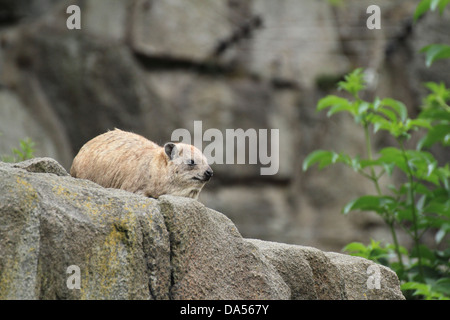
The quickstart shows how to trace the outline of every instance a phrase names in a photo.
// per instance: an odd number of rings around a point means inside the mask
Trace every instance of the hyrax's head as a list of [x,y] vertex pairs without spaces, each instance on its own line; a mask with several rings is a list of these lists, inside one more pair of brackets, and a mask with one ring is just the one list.
[[194,146],[182,143],[165,143],[164,148],[165,152],[169,159],[168,164],[168,172],[171,177],[172,187],[171,194],[197,199],[199,194],[205,183],[209,181],[213,175],[213,171],[209,165],[206,158],[199,149],[195,148]]

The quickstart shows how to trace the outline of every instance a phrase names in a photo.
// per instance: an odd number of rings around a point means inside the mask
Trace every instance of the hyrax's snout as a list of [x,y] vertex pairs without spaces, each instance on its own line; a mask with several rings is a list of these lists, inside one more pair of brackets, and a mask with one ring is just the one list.
[[205,183],[209,181],[213,175],[213,171],[208,165],[208,167],[203,173],[202,175],[200,172],[200,174],[193,177],[192,179],[195,180],[199,181],[201,183]]
[[204,172],[204,177],[205,181],[209,181],[213,175],[213,170],[210,168],[208,169]]

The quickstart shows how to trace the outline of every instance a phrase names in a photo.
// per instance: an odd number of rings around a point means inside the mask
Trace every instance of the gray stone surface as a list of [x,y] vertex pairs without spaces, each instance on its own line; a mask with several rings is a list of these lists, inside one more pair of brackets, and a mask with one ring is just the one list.
[[178,198],[171,196],[162,196],[160,200],[161,211],[165,218],[170,237],[171,249],[171,261],[173,269],[172,279],[174,284],[171,289],[171,296],[175,299],[289,299],[290,295],[289,288],[275,269],[265,258],[257,248],[243,239],[232,222],[221,213],[208,209],[198,202],[185,198]]
[[43,158],[34,158],[12,165],[15,169],[16,168],[24,169],[29,172],[40,173],[50,173],[55,174],[58,176],[69,176],[69,173],[55,160],[51,158],[45,157]]
[[[324,252],[315,248],[249,239],[247,241],[257,246],[278,271],[291,289],[291,299],[305,300],[314,299],[337,300],[341,299],[356,300],[395,300],[404,298],[399,286],[398,276],[390,269],[366,259],[332,252]],[[376,284],[379,279],[379,288]]]
[[[325,252],[312,248],[243,238],[233,223],[221,213],[210,209],[192,199],[164,195],[157,200],[114,189],[105,189],[92,182],[67,176],[57,162],[47,157],[16,164],[0,163],[0,299],[348,299],[402,299],[396,274],[382,267],[381,289],[377,292],[367,291],[363,285],[367,278],[366,269],[374,263],[363,259]],[[67,268],[73,265],[80,267],[80,289],[69,289]]]
[[[0,299],[167,299],[170,282],[169,239],[162,215],[160,214],[155,200],[141,197],[119,190],[105,189],[89,181],[47,173],[33,173],[0,162]],[[69,290],[65,283],[69,276],[66,272],[70,265],[77,265],[81,271],[81,290]]]
[[402,293],[399,289],[399,281],[395,272],[388,268],[363,258],[351,256],[330,252],[324,254],[339,270],[345,285],[345,291],[349,300],[380,300],[405,299]]
[[280,243],[249,239],[247,241],[256,245],[276,268],[282,276],[291,289],[291,298],[297,300],[320,299],[346,299],[343,281],[338,269],[333,265],[330,262],[320,250],[313,248],[294,245],[289,245]]

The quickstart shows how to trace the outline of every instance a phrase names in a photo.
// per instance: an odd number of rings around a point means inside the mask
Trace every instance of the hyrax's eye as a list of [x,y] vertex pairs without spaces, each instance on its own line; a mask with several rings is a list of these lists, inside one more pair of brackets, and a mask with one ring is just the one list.
[[195,161],[193,159],[189,159],[191,160],[188,160],[186,164],[190,165],[188,166],[192,166],[196,165]]

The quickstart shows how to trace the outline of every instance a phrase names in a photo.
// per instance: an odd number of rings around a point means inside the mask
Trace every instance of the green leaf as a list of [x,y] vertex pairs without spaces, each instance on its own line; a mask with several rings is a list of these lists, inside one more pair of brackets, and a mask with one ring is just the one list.
[[428,131],[428,132],[419,142],[417,146],[419,150],[423,148],[423,147],[427,148],[431,147],[435,143],[439,142],[444,146],[450,146],[450,124],[439,124],[434,126]]
[[426,119],[430,121],[449,122],[450,122],[450,112],[448,112],[442,109],[432,108],[429,108],[425,109],[419,114],[418,119]]
[[374,133],[378,132],[380,129],[389,131],[393,128],[393,124],[386,119],[381,116],[374,114],[373,114],[368,117],[368,120],[373,124],[374,128]]
[[392,122],[397,122],[397,115],[391,110],[387,108],[381,107],[383,108],[378,108],[378,111],[386,116]]
[[333,156],[334,152],[323,150],[317,150],[308,155],[305,159],[302,166],[303,170],[304,171],[308,170],[310,167],[317,163],[319,163],[319,167],[322,168],[327,165],[331,164],[331,160]]
[[413,217],[411,209],[408,205],[405,209],[399,210],[395,213],[395,218],[396,216],[397,221],[404,221],[402,222],[408,221],[412,221],[413,219]]
[[339,163],[343,163],[351,167],[356,170],[359,165],[358,161],[359,162],[358,158],[354,159],[347,155],[342,153],[341,154],[331,151],[321,150],[317,150],[308,155],[305,159],[302,166],[304,172],[312,166],[317,163],[319,164],[319,170],[320,170],[331,164]]
[[442,59],[446,58],[450,58],[450,47],[449,45],[441,44],[431,44],[421,49],[420,52],[425,53],[426,55],[426,66],[429,67],[436,61]]
[[368,196],[363,196],[354,200],[350,202],[343,208],[342,213],[347,215],[351,211],[355,210],[368,211],[374,211],[378,213],[383,213],[387,212],[397,206],[397,203],[394,198],[387,196],[378,196],[366,195]]
[[439,178],[446,192],[450,194],[450,170],[449,163],[448,163],[443,167],[439,167],[437,168],[435,173]]
[[435,236],[435,240],[437,244],[441,243],[446,234],[450,232],[450,223],[444,223],[436,234]]
[[380,263],[384,264],[384,260],[387,264],[387,259],[394,250],[392,245],[386,245],[384,248],[380,246],[380,241],[375,241],[371,238],[371,243],[366,246],[364,244],[357,242],[353,242],[349,244],[344,247],[343,251],[348,253],[353,256],[357,256],[361,257]]
[[[372,165],[391,166],[393,165],[401,170],[408,175],[412,173],[415,178],[422,179],[432,183],[438,186],[443,172],[439,173],[437,169],[437,161],[431,153],[423,151],[407,150],[405,154],[399,149],[391,147],[387,147],[380,151],[381,156],[372,162]],[[361,166],[365,165],[365,162],[361,161]]]
[[361,68],[357,68],[359,69],[356,69],[352,72],[344,77],[344,81],[339,82],[338,84],[338,88],[346,91],[353,95],[355,98],[358,96],[358,92],[366,88],[364,77],[363,69]]
[[[413,295],[416,296],[422,296],[427,300],[432,300],[436,299],[443,300],[449,300],[449,298],[437,290],[435,288],[428,284],[417,282],[407,282],[400,285],[401,291],[414,290]],[[447,287],[447,282],[446,284],[445,281],[443,286]]]
[[362,115],[366,113],[370,108],[370,103],[363,101],[359,103],[358,103],[356,108],[358,115]]
[[431,294],[431,286],[423,283],[413,282],[407,282],[402,284],[401,285],[400,287],[402,291],[409,290],[415,290],[413,294],[414,296],[418,295],[422,295],[428,298]]
[[450,101],[450,89],[447,89],[444,83],[427,82],[425,85],[431,92],[427,95],[424,101],[426,106],[425,110],[421,112],[420,118],[423,118],[422,113],[427,113],[430,109],[433,113],[437,111],[441,113],[445,113],[447,114],[441,114],[443,117],[433,117],[433,120],[439,121],[450,121],[449,116],[450,118],[450,107],[448,104]]
[[347,99],[333,95],[329,95],[319,101],[317,107],[317,111],[320,111],[327,108],[331,108],[330,109],[327,115],[330,116],[336,113],[344,111],[347,111],[353,114],[354,113],[353,106]]
[[439,95],[445,94],[447,91],[445,84],[442,82],[438,83],[434,82],[430,81],[432,82],[426,82],[425,85],[430,91]]
[[407,168],[404,172],[408,174],[410,169],[414,177],[425,180],[439,186],[439,176],[436,172],[437,165],[437,161],[431,153],[423,151],[407,150],[406,155],[408,162],[409,169]]
[[424,208],[424,212],[429,213],[434,213],[436,214],[445,216],[450,217],[450,200],[444,201],[443,200],[438,198],[439,199],[434,199],[429,202]]
[[446,6],[450,1],[450,0],[422,0],[418,5],[414,14],[414,22],[416,22],[423,14],[429,10],[434,11],[438,8],[439,8],[440,15],[441,14],[442,14]]
[[407,172],[407,165],[404,157],[401,150],[398,149],[393,147],[387,147],[380,150],[380,152],[381,156],[375,161],[381,165],[383,164],[388,165],[393,165],[401,169],[402,171]]
[[387,98],[373,104],[372,109],[377,113],[373,113],[367,116],[367,120],[373,124],[375,133],[380,130],[384,130],[389,131],[390,134],[397,138],[401,136],[407,136],[407,132],[415,125],[426,125],[427,120],[422,120],[410,123],[408,126],[404,123],[412,120],[407,119],[407,107],[401,102],[393,99]]
[[439,4],[439,10],[441,15],[442,15],[448,3],[450,3],[450,0],[441,0]]
[[354,113],[354,110],[352,104],[351,104],[346,101],[347,103],[343,103],[335,104],[332,106],[331,107],[327,114],[328,117],[330,117],[335,114],[341,112],[346,111],[352,114]]
[[415,22],[426,12],[430,9],[431,1],[432,0],[422,0],[418,5],[416,8],[413,18],[414,18],[414,22]]
[[437,167],[437,161],[431,153],[424,151],[409,150],[405,152],[408,159],[408,163],[413,171],[413,175],[418,178],[431,182],[436,185],[439,185],[439,175],[436,171]]
[[367,251],[367,249],[365,245],[359,242],[353,242],[346,245],[343,250],[344,252],[348,252],[353,254],[358,253],[363,253]]
[[450,296],[450,278],[444,278],[440,279],[432,286],[433,290],[446,294],[448,296]]
[[388,106],[394,110],[400,117],[401,121],[404,122],[406,121],[408,115],[406,106],[401,102],[390,98],[386,98],[382,100],[381,103],[384,106]]
[[431,129],[433,128],[428,119],[407,119],[405,125],[406,130],[416,129],[420,127],[424,128]]

